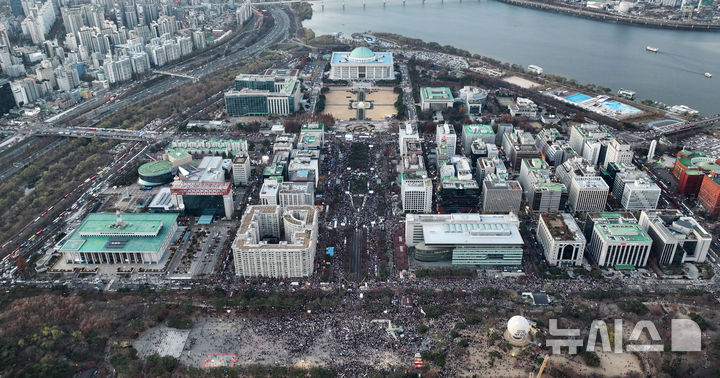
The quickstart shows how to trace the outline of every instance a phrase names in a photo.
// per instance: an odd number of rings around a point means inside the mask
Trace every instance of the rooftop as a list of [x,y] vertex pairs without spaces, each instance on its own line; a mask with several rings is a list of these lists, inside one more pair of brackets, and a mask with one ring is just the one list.
[[486,190],[515,190],[519,191],[523,189],[522,188],[518,181],[512,180],[506,180],[504,176],[499,175],[492,173],[486,175],[483,184]]
[[143,176],[154,176],[164,174],[171,172],[173,168],[173,164],[166,160],[159,160],[147,163],[141,165],[138,169],[138,173]]
[[105,251],[120,252],[124,251],[131,252],[155,252],[159,250],[172,226],[176,221],[178,214],[164,213],[122,214],[122,223],[118,226],[116,213],[90,213],[60,249],[60,251],[95,252]]
[[451,218],[437,218],[444,221],[436,221],[423,224],[424,241],[426,245],[512,245],[516,246],[524,244],[516,223],[506,215],[473,214],[451,214]]
[[263,176],[282,176],[284,168],[280,165],[276,164],[273,163],[266,166],[263,171]]
[[681,150],[677,155],[677,159],[679,163],[688,168],[699,169],[697,170],[705,171],[720,172],[720,158],[714,158],[701,151]]
[[191,156],[187,151],[183,150],[172,150],[167,152],[167,154],[170,160],[181,160],[187,158],[191,158]]
[[528,159],[522,159],[522,163],[526,168],[527,169],[531,171],[536,170],[549,170],[549,166],[545,161],[545,160],[538,158],[532,158]]
[[301,126],[301,131],[323,131],[325,126],[321,123],[306,123],[302,125]]
[[585,241],[585,238],[577,224],[570,214],[562,213],[540,213],[540,219],[546,226],[554,240],[559,241]]
[[609,190],[609,187],[605,181],[601,177],[597,176],[584,176],[580,177],[574,177],[573,181],[577,183],[578,187],[584,189],[600,189]]
[[[257,251],[265,249],[272,250],[296,250],[300,248],[307,248],[317,236],[313,231],[314,224],[317,220],[317,214],[314,206],[304,205],[298,205],[288,206],[283,209],[278,205],[253,205],[248,207],[242,217],[240,225],[233,243],[236,248],[253,251]],[[285,240],[277,244],[268,243],[256,239],[263,227],[263,221],[259,218],[261,214],[278,214],[285,220],[295,225],[304,226],[302,231],[297,232],[293,235],[287,235],[288,230],[284,230],[286,233]]]
[[345,64],[354,65],[360,64],[365,65],[393,65],[393,60],[392,53],[388,52],[374,52],[365,47],[359,47],[350,52],[333,52],[331,58],[331,65],[341,65]]
[[495,134],[491,125],[479,124],[473,124],[471,125],[464,125],[463,128],[464,132],[469,135],[493,135]]
[[622,223],[624,224],[599,224],[595,225],[595,229],[602,239],[607,243],[613,243],[636,242],[640,243],[647,242],[651,243],[652,240],[645,230],[639,224]]
[[280,184],[279,191],[283,193],[313,193],[313,182],[284,182]]
[[434,102],[432,101],[444,102],[455,101],[451,91],[448,87],[423,87],[420,91],[422,97],[422,101],[427,102]]

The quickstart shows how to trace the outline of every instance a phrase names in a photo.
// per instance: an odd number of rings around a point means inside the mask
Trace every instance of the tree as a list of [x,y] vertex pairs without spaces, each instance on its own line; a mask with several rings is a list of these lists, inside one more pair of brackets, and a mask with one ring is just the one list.
[[509,113],[505,113],[500,116],[500,122],[503,123],[511,123],[513,122],[513,118]]
[[597,353],[591,351],[587,351],[582,353],[582,355],[583,359],[586,364],[587,365],[591,367],[596,367],[600,366],[600,359]]
[[442,316],[442,311],[438,308],[439,307],[434,305],[429,307],[428,308],[425,312],[426,313],[426,317],[433,319],[434,318],[438,318],[441,314]]
[[16,267],[17,267],[19,271],[24,271],[26,270],[28,266],[27,262],[24,257],[20,256],[19,256],[16,262]]
[[301,123],[297,120],[288,118],[284,122],[284,129],[286,133],[297,133],[300,131],[301,127]]

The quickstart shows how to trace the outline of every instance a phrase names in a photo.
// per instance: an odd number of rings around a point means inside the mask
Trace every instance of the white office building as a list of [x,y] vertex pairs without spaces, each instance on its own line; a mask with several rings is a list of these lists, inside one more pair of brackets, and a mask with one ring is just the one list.
[[407,154],[407,141],[419,141],[420,137],[416,125],[408,122],[404,125],[400,125],[399,128],[398,133],[399,147],[400,155],[404,155]]
[[640,216],[639,224],[653,240],[652,252],[660,265],[682,264],[688,262],[702,263],[706,261],[708,252],[712,242],[712,237],[694,218],[685,216],[677,209],[671,210],[643,211]]
[[648,234],[640,225],[628,222],[619,218],[614,218],[606,217],[600,222],[596,222],[593,227],[590,243],[587,248],[589,254],[597,265],[613,267],[619,265],[643,266],[647,265],[651,250],[653,241]]
[[446,161],[456,154],[456,148],[457,138],[454,127],[451,125],[446,123],[441,125],[439,123],[436,127],[436,154],[438,163]]
[[635,169],[631,169],[616,173],[613,188],[613,196],[618,199],[625,210],[651,210],[656,209],[661,195],[661,190],[659,186],[650,180],[650,177],[643,171]]
[[614,163],[618,164],[631,165],[634,154],[631,145],[622,139],[614,138],[612,142],[608,144],[606,153],[605,158],[602,165],[605,170],[609,163]]
[[569,188],[574,177],[594,177],[599,175],[597,168],[584,158],[580,157],[574,157],[574,158],[567,160],[555,168],[555,174],[559,181]]
[[510,104],[508,108],[510,113],[514,117],[524,117],[530,120],[536,120],[538,113],[538,108],[536,104],[531,100],[526,98],[518,97],[514,103]]
[[586,244],[586,239],[572,216],[566,213],[542,213],[539,218],[537,232],[537,239],[541,246],[546,259],[549,265],[554,266],[579,266],[582,264],[583,256]]
[[246,153],[240,153],[234,158],[232,167],[233,181],[234,185],[247,185],[249,181],[251,175],[252,169],[250,163],[250,159]]
[[284,182],[279,185],[278,196],[279,204],[284,207],[301,205],[314,206],[314,187],[312,182]]
[[[587,159],[591,164],[605,166],[604,162],[609,148],[615,139],[609,128],[603,125],[591,124],[581,124],[573,126],[570,130],[570,137],[569,142],[571,147],[580,155]],[[617,159],[622,158],[624,147],[619,147]]]
[[426,172],[422,171],[416,172],[409,172],[401,174],[401,199],[404,212],[425,213],[430,213],[432,210],[432,199],[433,187],[432,182],[427,176]]
[[263,205],[279,205],[278,194],[280,186],[280,182],[276,179],[272,178],[268,178],[263,181],[259,194],[260,203]]
[[278,205],[249,206],[242,218],[237,234],[232,246],[236,271],[236,275],[242,277],[266,277],[283,278],[306,277],[312,275],[318,232],[318,216],[314,206],[290,206],[283,208]]
[[595,176],[587,177],[574,177],[571,182],[568,195],[568,203],[569,207],[572,212],[596,212],[604,210],[607,200],[609,192],[609,187],[602,178]]

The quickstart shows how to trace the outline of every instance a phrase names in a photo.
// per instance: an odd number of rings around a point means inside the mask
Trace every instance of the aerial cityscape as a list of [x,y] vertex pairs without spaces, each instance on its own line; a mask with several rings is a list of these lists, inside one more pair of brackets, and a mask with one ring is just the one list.
[[715,77],[720,59],[720,4],[711,0],[606,1],[456,0],[11,0],[0,2],[0,377],[679,377],[720,377],[720,88]]

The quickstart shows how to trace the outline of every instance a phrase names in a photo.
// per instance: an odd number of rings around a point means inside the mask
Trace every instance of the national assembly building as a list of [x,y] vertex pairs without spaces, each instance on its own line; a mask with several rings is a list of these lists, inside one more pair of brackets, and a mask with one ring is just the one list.
[[333,80],[393,80],[394,76],[393,57],[391,52],[374,52],[366,47],[358,47],[349,52],[332,52],[331,67],[329,78]]

